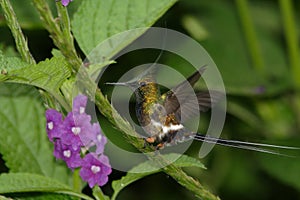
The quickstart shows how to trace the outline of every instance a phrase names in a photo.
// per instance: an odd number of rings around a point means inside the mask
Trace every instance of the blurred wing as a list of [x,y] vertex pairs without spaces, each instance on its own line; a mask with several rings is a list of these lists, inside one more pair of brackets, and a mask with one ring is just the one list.
[[[188,119],[196,116],[199,115],[198,111],[205,112],[211,108],[219,102],[224,96],[224,94],[218,91],[202,91],[197,93],[196,94],[197,98],[197,102],[193,101],[195,100],[190,100],[193,98],[187,98],[179,107],[175,112],[177,118],[181,120],[181,122],[183,122]],[[199,106],[199,111],[197,107],[197,106]]]
[[[199,114],[198,111],[206,111],[218,102],[225,95],[220,92],[216,91],[203,91],[196,93],[197,100],[195,100],[194,94],[190,92],[188,88],[191,86],[193,87],[197,81],[198,81],[206,68],[206,64],[184,81],[166,93],[162,95],[162,99],[165,100],[163,104],[167,114],[171,113],[175,113],[177,117],[183,121],[193,116],[197,116]],[[180,104],[178,99],[180,99],[181,104]],[[199,105],[199,110],[194,108],[198,108]],[[182,109],[185,112],[181,112]]]
[[201,76],[201,74],[205,71],[206,67],[206,65],[202,67],[188,78],[173,88],[169,91],[162,95],[162,99],[164,100],[164,106],[166,110],[167,113],[173,113],[177,111],[180,105],[179,104],[178,98],[179,99],[183,100],[187,98],[192,94],[186,89],[190,86],[194,86]]

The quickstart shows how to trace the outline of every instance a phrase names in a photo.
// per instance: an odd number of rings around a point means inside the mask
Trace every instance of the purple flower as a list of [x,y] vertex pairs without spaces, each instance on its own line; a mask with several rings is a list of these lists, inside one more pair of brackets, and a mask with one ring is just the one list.
[[89,153],[83,158],[82,167],[80,171],[80,175],[84,181],[87,181],[90,187],[91,188],[95,186],[97,184],[98,186],[102,186],[107,183],[108,179],[108,175],[112,172],[109,162],[108,158],[104,155],[103,154],[98,157],[94,154],[93,153]]
[[53,153],[54,155],[57,159],[61,159],[65,161],[67,165],[70,169],[74,169],[80,166],[81,166],[82,160],[80,156],[80,149],[78,149],[74,150],[71,145],[66,145],[61,142],[59,139],[55,141],[54,145],[54,151]]
[[92,126],[90,122],[91,118],[89,115],[76,115],[71,112],[70,112],[65,119],[62,126],[63,126],[63,131],[62,142],[67,145],[72,145],[73,149],[77,149],[83,146],[83,143],[81,137],[87,137],[91,134],[93,134],[92,131]]
[[73,107],[72,112],[77,115],[78,114],[84,114],[85,112],[85,110],[87,102],[87,97],[83,95],[79,95],[75,97],[73,101]]
[[61,0],[61,2],[63,6],[67,6],[71,1],[74,1],[72,0]]
[[55,141],[52,139],[56,138],[60,138],[62,133],[62,128],[61,126],[63,121],[62,120],[62,114],[57,111],[53,109],[48,109],[46,112],[46,120],[47,122],[46,127],[49,140],[52,142]]
[[[81,167],[80,174],[83,180],[87,181],[91,188],[96,185],[103,186],[108,180],[108,176],[112,170],[107,156],[103,155],[104,147],[107,142],[106,138],[102,133],[99,123],[95,123],[91,124],[91,116],[85,113],[87,101],[87,97],[83,95],[79,95],[73,99],[73,109],[68,114],[63,121],[62,114],[53,109],[46,110],[47,130],[49,140],[54,143],[54,151],[53,153],[56,158],[64,160],[70,169]],[[86,154],[84,158],[82,158],[83,151],[81,151],[84,146],[90,153]]]
[[[92,126],[92,131],[88,134],[82,135],[81,138],[82,141],[84,146],[91,151],[95,152],[98,155],[102,154],[104,151],[105,143],[106,145],[107,141],[106,137],[102,134],[101,129],[99,125],[99,123],[94,123]],[[91,148],[92,147],[94,148]],[[91,150],[92,149],[94,150]]]
[[95,153],[98,154],[98,155],[103,153],[104,151],[105,143],[106,145],[107,141],[106,137],[102,134],[101,129],[99,125],[99,123],[94,123],[93,126],[93,130],[95,133],[95,137],[93,138],[93,142],[94,142],[96,146],[96,149]]

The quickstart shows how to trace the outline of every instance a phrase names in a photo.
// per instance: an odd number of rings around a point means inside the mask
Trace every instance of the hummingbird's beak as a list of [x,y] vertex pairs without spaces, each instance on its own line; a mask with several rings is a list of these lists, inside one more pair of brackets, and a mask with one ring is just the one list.
[[125,82],[118,82],[114,83],[108,82],[104,84],[110,85],[123,86],[127,86],[127,83]]

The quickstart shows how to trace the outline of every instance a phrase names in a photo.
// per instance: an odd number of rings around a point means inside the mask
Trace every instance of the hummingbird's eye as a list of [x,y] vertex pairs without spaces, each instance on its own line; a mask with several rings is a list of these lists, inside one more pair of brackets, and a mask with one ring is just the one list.
[[140,86],[146,86],[146,82],[142,81],[144,82],[140,82]]

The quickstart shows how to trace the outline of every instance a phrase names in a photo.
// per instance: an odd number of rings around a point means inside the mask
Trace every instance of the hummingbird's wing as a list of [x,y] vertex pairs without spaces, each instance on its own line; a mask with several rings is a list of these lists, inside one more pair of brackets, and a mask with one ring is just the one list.
[[[198,70],[193,74],[185,80],[164,94],[162,95],[163,105],[165,109],[167,114],[171,113],[175,113],[177,117],[183,121],[189,118],[198,114],[198,111],[206,111],[210,108],[215,104],[225,95],[220,92],[216,91],[201,91],[196,94],[196,100],[195,98],[195,94],[191,92],[188,88],[191,86],[193,87],[197,81],[198,81],[206,68],[206,64]],[[199,110],[195,108],[199,105]],[[181,112],[182,109],[186,112]]]
[[[185,101],[181,103],[179,107],[175,112],[176,117],[182,122],[186,120],[191,118],[191,117],[199,115],[199,111],[204,112],[208,110],[212,107],[218,103],[218,101],[224,97],[224,94],[218,91],[202,91],[197,93],[196,92],[197,101],[193,100],[194,96],[193,94],[193,98],[191,98],[187,97]],[[198,107],[199,105],[199,109],[194,109]]]

